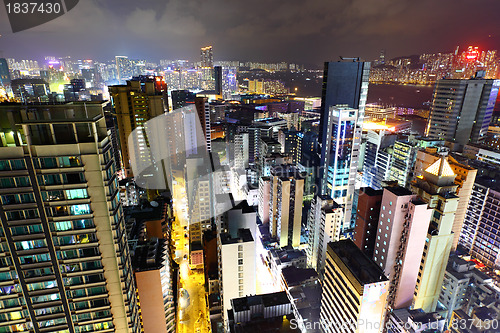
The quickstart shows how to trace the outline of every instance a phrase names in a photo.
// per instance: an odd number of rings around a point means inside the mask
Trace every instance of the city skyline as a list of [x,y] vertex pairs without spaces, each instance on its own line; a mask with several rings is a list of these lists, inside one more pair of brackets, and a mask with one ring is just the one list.
[[[499,333],[500,311],[500,41],[498,20],[493,16],[500,8],[493,0],[464,1],[352,0],[298,2],[171,0],[167,1],[67,0],[27,2],[4,0],[5,10],[0,11],[0,332],[67,333],[242,333],[246,332],[315,333]],[[472,17],[472,8],[483,14]]]

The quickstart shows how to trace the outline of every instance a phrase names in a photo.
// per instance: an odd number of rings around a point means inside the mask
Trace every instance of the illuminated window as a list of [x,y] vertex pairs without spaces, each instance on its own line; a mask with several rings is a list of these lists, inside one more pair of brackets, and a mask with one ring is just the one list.
[[87,191],[86,189],[74,189],[70,190],[66,190],[66,198],[69,200],[73,199],[88,198]]
[[71,211],[71,215],[80,215],[89,214],[91,213],[90,206],[87,204],[83,204],[79,205],[72,205],[70,211]]

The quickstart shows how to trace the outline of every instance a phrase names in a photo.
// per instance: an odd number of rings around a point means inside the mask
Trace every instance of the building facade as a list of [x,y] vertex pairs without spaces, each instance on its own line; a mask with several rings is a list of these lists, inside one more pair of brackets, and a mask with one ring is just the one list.
[[101,102],[87,104],[77,103],[54,105],[0,105],[0,115],[3,129],[9,128],[0,147],[1,171],[1,193],[0,218],[2,225],[2,283],[7,293],[2,300],[2,330],[6,332],[24,331],[45,332],[141,332],[141,327],[134,281],[127,244],[114,162]]

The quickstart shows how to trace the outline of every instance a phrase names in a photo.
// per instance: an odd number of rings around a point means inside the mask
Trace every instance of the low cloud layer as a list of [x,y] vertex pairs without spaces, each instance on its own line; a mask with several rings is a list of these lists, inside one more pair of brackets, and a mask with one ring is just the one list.
[[216,60],[245,60],[276,61],[280,60],[318,64],[326,60],[337,59],[338,55],[357,56],[370,60],[378,56],[381,49],[385,49],[388,57],[426,52],[451,51],[458,45],[464,46],[474,44],[484,48],[498,48],[500,37],[496,35],[500,27],[496,14],[500,9],[500,2],[496,0],[334,0],[330,1],[318,0],[255,0],[249,1],[231,0],[173,0],[165,1],[143,0],[82,0],[77,7],[62,17],[39,27],[15,34],[11,33],[4,7],[0,11],[0,49],[4,56],[21,58],[70,55],[81,58],[109,59],[118,54],[127,55],[133,58],[164,59],[184,58],[197,60],[200,46],[213,45]]

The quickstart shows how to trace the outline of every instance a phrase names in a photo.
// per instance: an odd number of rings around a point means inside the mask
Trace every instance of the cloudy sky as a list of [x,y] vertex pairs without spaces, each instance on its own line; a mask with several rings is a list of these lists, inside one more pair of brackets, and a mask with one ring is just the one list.
[[498,15],[500,8],[500,0],[246,0],[80,0],[79,4],[67,14],[41,26],[13,34],[9,25],[4,6],[0,8],[0,51],[6,57],[38,59],[48,55],[106,60],[118,55],[126,55],[132,58],[156,60],[163,59],[185,59],[198,60],[200,46],[213,45],[215,60],[230,60],[283,61],[313,64],[319,64],[327,60],[335,60],[340,56],[360,56],[367,60],[373,60],[384,48],[388,58],[427,52],[452,51],[457,46],[477,45],[481,48],[500,49],[500,22]]

